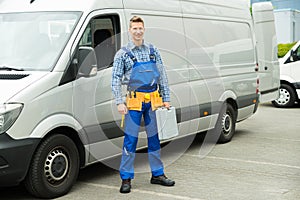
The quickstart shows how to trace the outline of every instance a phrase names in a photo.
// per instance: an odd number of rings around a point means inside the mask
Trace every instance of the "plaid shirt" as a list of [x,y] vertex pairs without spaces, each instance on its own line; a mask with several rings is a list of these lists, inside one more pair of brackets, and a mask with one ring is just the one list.
[[[132,68],[134,63],[124,50],[121,49],[115,54],[112,72],[112,91],[117,105],[125,102],[122,96],[122,85],[128,85],[130,79]],[[163,98],[163,102],[170,102],[170,92],[168,84],[167,75],[164,67],[162,61],[159,51],[155,46],[154,51],[156,63],[158,69],[160,73],[160,76],[158,84],[160,90]],[[136,47],[133,42],[129,42],[126,47],[130,50],[137,60],[137,62],[145,62],[150,61],[150,50],[149,43],[144,42],[140,47]]]

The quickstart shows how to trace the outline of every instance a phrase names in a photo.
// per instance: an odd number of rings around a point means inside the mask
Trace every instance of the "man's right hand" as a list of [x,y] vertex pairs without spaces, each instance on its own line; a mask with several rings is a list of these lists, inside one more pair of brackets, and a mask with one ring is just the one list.
[[128,110],[125,104],[123,102],[122,104],[118,104],[117,107],[119,113],[123,115],[123,114],[127,114]]

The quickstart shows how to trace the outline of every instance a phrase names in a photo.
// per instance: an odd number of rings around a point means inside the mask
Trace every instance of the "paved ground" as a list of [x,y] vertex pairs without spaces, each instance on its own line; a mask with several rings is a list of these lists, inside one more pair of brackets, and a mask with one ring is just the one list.
[[[149,173],[143,173],[137,174],[132,184],[133,188],[130,194],[125,195],[118,192],[120,183],[118,172],[101,164],[97,164],[84,169],[81,172],[77,182],[69,194],[56,200],[68,200],[87,199],[91,200],[102,199],[158,199],[163,200],[175,199],[226,200],[293,200],[300,199],[300,106],[289,109],[281,109],[275,108],[270,104],[261,104],[256,114],[250,118],[242,122],[237,124],[237,128],[236,135],[230,143],[215,146],[209,154],[203,158],[199,156],[199,152],[203,145],[204,134],[197,136],[188,150],[175,162],[165,168],[168,176],[176,181],[176,186],[167,188],[157,185],[152,185],[148,182],[150,177]],[[22,187],[14,187],[10,188],[0,188],[1,195],[0,199],[14,199],[18,200],[33,199]],[[180,143],[185,141],[178,141],[178,148]],[[168,160],[168,155],[163,158]]]

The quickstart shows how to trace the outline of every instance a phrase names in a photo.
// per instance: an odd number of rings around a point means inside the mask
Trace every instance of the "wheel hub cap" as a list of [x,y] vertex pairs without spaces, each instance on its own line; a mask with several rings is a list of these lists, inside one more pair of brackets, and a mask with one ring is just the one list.
[[222,122],[222,128],[225,133],[226,134],[230,133],[232,125],[232,120],[229,114],[226,113],[223,117]]
[[44,168],[45,170],[45,174],[49,182],[54,182],[63,180],[67,173],[69,165],[68,159],[67,157],[62,150],[56,149],[57,150],[53,150],[47,157]]
[[289,92],[285,89],[284,88],[280,88],[279,93],[279,97],[276,101],[275,99],[276,103],[278,103],[280,105],[284,105],[288,103],[290,100],[290,96]]

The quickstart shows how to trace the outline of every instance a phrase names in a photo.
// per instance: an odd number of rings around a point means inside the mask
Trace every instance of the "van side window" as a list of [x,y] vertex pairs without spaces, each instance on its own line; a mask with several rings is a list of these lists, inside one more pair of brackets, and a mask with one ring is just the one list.
[[83,47],[93,48],[96,55],[97,65],[98,71],[112,66],[115,53],[120,47],[120,20],[119,16],[115,14],[109,15],[106,14],[92,18],[91,20],[85,29],[83,34],[77,46],[77,50],[74,54],[71,62],[61,81],[60,85],[65,84],[72,81],[76,79],[79,70],[78,55],[78,48]]
[[295,52],[294,55],[294,61],[299,61],[300,59],[300,47],[298,47]]
[[116,50],[120,47],[119,40],[120,26],[119,17],[116,15],[109,16],[105,15],[106,16],[100,16],[92,19],[90,23],[90,30],[89,35],[90,41],[89,45],[94,48],[97,59],[98,70],[112,66],[113,61]]
[[300,48],[299,46],[296,50],[291,52],[291,54],[285,62],[285,64],[295,62],[300,60]]
[[79,47],[84,46],[92,47],[92,42],[91,29],[91,25],[90,22],[85,30],[83,35],[79,43]]

